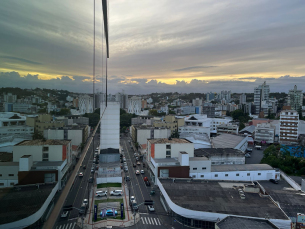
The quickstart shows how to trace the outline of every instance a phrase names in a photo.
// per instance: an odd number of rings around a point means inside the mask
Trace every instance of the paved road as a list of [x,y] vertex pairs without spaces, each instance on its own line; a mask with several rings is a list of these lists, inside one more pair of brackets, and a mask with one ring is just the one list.
[[[92,144],[91,144],[87,153],[82,163],[87,165],[87,169],[78,168],[74,168],[85,174],[82,178],[78,177],[77,176],[75,180],[73,186],[72,186],[64,205],[73,205],[73,207],[80,208],[83,201],[83,199],[88,199],[88,188],[91,189],[92,184],[88,182],[89,177],[92,176],[91,169],[91,168],[93,161],[93,157],[94,153],[92,148]],[[79,213],[77,209],[73,209],[73,210],[69,212],[69,214],[67,218],[63,219],[59,217],[56,224],[54,228],[57,229],[71,229],[76,228],[76,222],[79,216]],[[99,138],[97,134],[95,137],[94,145],[94,149],[96,148],[99,142]]]
[[261,150],[257,150],[254,148],[249,146],[248,148],[253,148],[253,152],[251,154],[251,158],[245,158],[245,163],[248,164],[260,164],[260,162],[263,157],[263,152],[266,148],[266,146],[263,146]]

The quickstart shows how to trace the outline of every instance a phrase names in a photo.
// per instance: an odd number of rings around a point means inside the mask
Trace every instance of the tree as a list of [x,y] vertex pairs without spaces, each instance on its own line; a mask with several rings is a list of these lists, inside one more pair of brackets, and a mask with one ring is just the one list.
[[152,109],[149,111],[149,115],[154,116],[158,116],[158,113],[156,109]]
[[240,122],[239,125],[239,131],[245,128],[245,127],[244,123]]
[[33,140],[42,139],[44,139],[43,135],[39,132],[36,130],[34,130],[34,132],[32,136]]
[[177,113],[173,110],[169,110],[169,114],[175,114]]
[[171,136],[173,138],[179,138],[179,136],[180,136],[178,131],[174,131]]

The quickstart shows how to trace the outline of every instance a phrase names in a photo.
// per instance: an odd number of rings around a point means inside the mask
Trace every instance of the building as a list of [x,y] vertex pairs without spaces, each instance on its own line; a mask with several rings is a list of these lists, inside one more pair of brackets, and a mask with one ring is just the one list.
[[215,94],[211,92],[209,93],[207,93],[206,96],[206,101],[209,102],[212,100],[214,100],[215,96]]
[[197,106],[202,106],[202,101],[203,103],[202,99],[197,98],[192,100],[192,105],[196,107]]
[[297,86],[295,84],[294,89],[289,90],[288,95],[288,100],[287,102],[288,106],[291,106],[291,109],[298,111],[299,111],[300,107],[302,110],[303,99],[303,95],[302,90],[297,90]]
[[203,134],[208,134],[206,135],[210,136],[210,127],[204,126],[198,126],[184,125],[186,126],[181,126],[178,128],[178,132],[180,135],[186,133],[192,134],[190,133],[192,133],[200,135]]
[[196,112],[196,107],[192,106],[183,106],[185,107],[181,107],[177,109],[177,114],[184,115],[195,114]]
[[255,110],[255,114],[259,114],[261,110],[261,107],[262,101],[266,100],[267,101],[269,100],[269,96],[270,90],[269,85],[266,85],[266,80],[263,84],[258,86],[259,87],[254,88],[254,100]]
[[248,126],[247,126],[241,130],[240,129],[239,134],[251,135],[252,136],[254,134],[255,130],[255,126],[254,125],[250,125]]
[[136,143],[136,142],[141,145],[143,144],[147,144],[147,139],[148,139],[169,138],[171,135],[171,130],[167,128],[159,128],[151,126],[140,125],[136,126],[135,125],[131,126],[131,137],[134,143]]
[[215,229],[215,223],[220,221],[229,216],[264,220],[267,216],[272,223],[280,228],[290,228],[291,221],[280,207],[274,203],[273,199],[268,195],[260,195],[265,192],[263,187],[256,182],[221,181],[199,181],[192,179],[158,178],[157,183],[161,193],[160,198],[166,211],[177,221],[186,226],[194,228],[202,228]]
[[78,146],[82,144],[83,143],[85,143],[89,136],[90,131],[89,126],[85,125],[81,126],[77,125],[72,125],[74,126],[67,126],[59,128],[53,128],[45,129],[43,133],[44,138],[47,139],[69,140],[71,140],[72,145]]
[[36,131],[42,134],[45,129],[52,128],[59,128],[64,126],[64,122],[62,121],[54,121],[50,114],[40,114],[37,116],[27,116],[26,119],[26,125],[32,127],[34,127],[34,131]]
[[11,126],[21,126],[26,124],[26,116],[19,114],[21,113],[9,112],[0,112],[0,127]]
[[4,126],[0,127],[0,138],[5,137],[11,136],[15,137],[24,138],[31,138],[34,132],[34,128],[29,126],[23,125],[22,126],[18,125],[19,126]]
[[275,225],[267,219],[265,219],[247,218],[241,217],[229,216],[216,223],[215,228],[216,229],[249,229],[253,228],[260,229],[281,229]]
[[266,123],[270,123],[270,120],[265,118],[253,118],[250,122],[249,124],[255,126],[259,125],[257,124]]
[[215,116],[215,105],[205,104],[207,103],[203,104],[202,109],[202,114],[207,115],[208,118],[214,118]]
[[[100,128],[101,133],[100,136],[100,149],[106,149],[110,148],[119,149],[120,145],[119,143],[120,141],[120,104],[117,102],[108,102],[107,105],[107,109],[105,108],[106,104],[105,103],[101,103],[101,111],[105,110],[101,121]],[[102,116],[102,112],[100,115]]]
[[[138,116],[136,117],[131,119],[131,125],[139,125],[143,124],[147,125],[151,126],[149,125],[153,125],[154,121],[156,120],[154,116]],[[162,118],[157,118],[158,121],[162,120],[160,119]]]
[[[19,162],[15,162],[9,161],[11,162],[0,162],[0,188],[12,187],[17,184],[18,184],[18,176],[19,166]],[[1,228],[1,224],[0,226]]]
[[225,133],[238,134],[239,126],[235,124],[229,123],[227,124],[221,124],[217,126],[217,133]]
[[93,113],[94,110],[93,105],[93,97],[92,97],[88,95],[84,94],[84,95],[79,96],[78,101],[78,105],[80,114],[91,113]]
[[239,103],[242,104],[246,104],[247,103],[246,98],[246,97],[245,93],[244,93],[240,95],[239,98]]
[[167,115],[164,117],[164,121],[154,121],[153,125],[156,127],[160,128],[167,128],[171,130],[171,133],[178,132],[178,128],[181,126],[184,126],[184,118],[179,118],[173,115]]
[[259,143],[263,143],[272,144],[274,143],[275,132],[275,128],[270,125],[272,124],[266,123],[260,123],[262,124],[257,124],[257,126],[255,128],[255,141]]
[[287,143],[291,142],[292,143],[296,143],[298,140],[299,117],[299,115],[297,111],[293,110],[282,110],[280,114],[280,128],[279,141],[282,143]]
[[223,134],[220,135],[216,137],[212,138],[212,147],[215,148],[230,148],[239,150],[243,152],[245,152],[248,146],[248,141],[247,136],[240,136],[223,133]]
[[141,101],[141,97],[133,96],[132,97],[128,99],[128,113],[135,113],[133,114],[139,115],[141,111],[141,105],[142,105]]
[[6,93],[8,94],[3,93],[3,101],[9,103],[16,103],[17,101],[17,95],[13,95],[12,93]]
[[142,99],[141,102],[141,109],[143,109],[147,108],[147,100]]
[[211,146],[210,135],[205,133],[200,134],[192,133],[188,133],[184,132],[184,133],[179,134],[179,137],[183,139],[185,139],[193,143],[194,145],[194,149],[205,148],[211,148]]
[[230,148],[201,148],[199,149],[195,149],[194,153],[195,157],[205,157],[211,161],[211,165],[230,165],[241,164],[245,164],[245,156],[243,152],[239,150]]

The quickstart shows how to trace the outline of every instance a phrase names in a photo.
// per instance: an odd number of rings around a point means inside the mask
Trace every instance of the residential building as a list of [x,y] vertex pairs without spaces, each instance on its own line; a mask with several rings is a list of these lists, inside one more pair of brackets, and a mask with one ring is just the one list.
[[192,105],[196,107],[197,106],[202,106],[202,101],[203,103],[202,99],[197,98],[192,100]]
[[196,108],[193,106],[186,106],[178,108],[177,107],[177,111],[176,111],[178,115],[184,115],[195,114],[196,112]]
[[178,129],[180,126],[184,126],[184,118],[179,118],[173,115],[167,115],[164,117],[164,121],[154,121],[153,125],[156,127],[164,127],[170,129],[172,133],[176,132],[177,131],[178,133]]
[[5,103],[5,112],[12,112],[29,113],[36,113],[37,111],[37,106],[35,105],[24,103]]
[[239,150],[243,152],[245,152],[248,146],[248,140],[247,136],[241,136],[222,133],[222,134],[216,137],[212,138],[212,147],[215,148],[230,148]]
[[159,121],[162,119],[160,118],[155,119],[155,117],[153,116],[138,116],[136,117],[131,119],[131,125],[139,125],[143,124],[151,126],[152,124],[153,126],[154,121],[157,120]]
[[132,125],[131,128],[131,137],[134,143],[136,143],[136,142],[141,145],[143,144],[147,144],[147,139],[154,139],[163,138],[167,138],[171,136],[171,130],[167,128],[160,128],[151,126],[141,125]]
[[245,164],[245,156],[243,152],[239,150],[231,148],[201,148],[199,149],[195,149],[194,153],[195,157],[204,157],[208,158],[211,162],[211,165],[230,165],[241,164]]
[[119,149],[120,145],[119,143],[120,141],[120,104],[117,102],[108,102],[107,105],[107,109],[105,108],[106,104],[105,103],[101,103],[101,110],[105,110],[101,122],[100,132],[101,130],[100,139],[100,149],[106,149],[110,148]]
[[0,112],[0,127],[9,126],[18,126],[25,125],[26,123],[26,116],[19,114],[21,113],[9,112]]
[[139,115],[141,111],[141,97],[133,96],[132,97],[128,99],[128,113],[133,113],[137,115]]
[[24,138],[22,137],[31,138],[34,132],[34,128],[29,126],[24,125],[20,126],[19,125],[17,126],[4,126],[0,127],[0,138],[5,137],[11,136],[15,137]]
[[83,143],[85,143],[89,136],[90,131],[89,126],[85,125],[82,126],[78,125],[74,125],[72,126],[66,126],[58,128],[53,128],[45,129],[43,133],[44,138],[47,139],[69,140],[71,140],[72,145],[78,146],[82,144]]
[[259,114],[261,110],[261,107],[262,101],[267,101],[269,100],[269,96],[270,90],[269,85],[266,85],[266,80],[263,84],[258,86],[259,87],[254,88],[254,100],[255,110],[255,114]]
[[34,127],[34,130],[42,134],[45,129],[52,128],[59,128],[64,126],[64,122],[60,121],[52,121],[53,119],[51,115],[49,114],[40,114],[37,116],[27,116],[26,119],[26,125],[32,127]]
[[279,140],[281,143],[292,142],[296,143],[298,139],[299,116],[298,112],[294,110],[282,110],[280,114],[280,131]]
[[221,124],[217,126],[217,133],[225,133],[238,134],[239,126],[235,124],[229,123],[227,124]]
[[78,101],[78,105],[80,114],[91,113],[93,113],[94,110],[93,105],[93,97],[90,96],[86,94],[79,96]]
[[255,141],[261,143],[265,143],[270,144],[274,143],[275,132],[275,128],[270,125],[272,124],[268,123],[260,123],[262,124],[257,124],[257,126],[255,128]]
[[240,95],[239,98],[239,103],[242,104],[246,104],[247,100],[246,102],[246,97],[245,93],[244,93]]
[[6,93],[8,94],[3,93],[3,101],[7,103],[16,103],[17,101],[17,95],[13,95],[12,93]]
[[206,102],[211,102],[209,101],[214,100],[215,96],[215,94],[211,92],[209,93],[207,93],[206,96]]
[[288,95],[288,100],[287,102],[288,106],[291,106],[291,109],[298,111],[299,111],[300,108],[302,108],[303,102],[303,95],[302,90],[297,90],[297,84],[296,86],[295,84],[294,89],[289,90]]
[[[19,162],[15,162],[9,161],[11,162],[0,162],[0,188],[12,187],[17,184],[18,184],[18,178],[19,166]],[[1,224],[0,226],[1,228]]]
[[258,124],[265,123],[270,123],[270,120],[266,118],[253,118],[249,123],[250,125],[257,126]]
[[154,101],[152,100],[154,99],[150,98],[148,100],[147,98],[147,103],[150,104]]
[[209,118],[214,118],[215,116],[215,105],[211,104],[210,104],[205,103],[204,105],[203,103],[202,110],[202,114],[208,115],[206,116]]
[[147,108],[147,100],[142,99],[141,102],[141,109],[143,109]]

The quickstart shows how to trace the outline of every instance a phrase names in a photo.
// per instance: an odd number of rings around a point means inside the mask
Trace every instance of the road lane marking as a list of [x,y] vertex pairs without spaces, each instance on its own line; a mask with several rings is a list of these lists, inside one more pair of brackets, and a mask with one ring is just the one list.
[[149,223],[150,225],[151,223],[149,218],[148,217],[147,219]]
[[161,226],[161,223],[158,217],[157,220]]
[[158,223],[156,219],[157,218],[153,218],[156,224],[157,226],[158,224]]
[[144,217],[145,223],[146,224],[148,224],[146,218],[147,217]]

